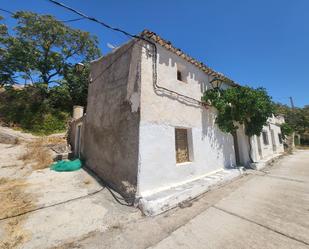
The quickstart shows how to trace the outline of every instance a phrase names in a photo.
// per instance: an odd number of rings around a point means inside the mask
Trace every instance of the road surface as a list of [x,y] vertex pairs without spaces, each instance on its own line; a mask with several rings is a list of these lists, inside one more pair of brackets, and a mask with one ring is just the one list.
[[252,172],[255,176],[240,186],[234,191],[212,205],[207,209],[173,232],[167,237],[151,247],[157,249],[188,248],[209,248],[220,249],[229,248],[233,249],[244,248],[290,248],[309,248],[309,151],[298,151],[293,155],[289,156],[264,172]]
[[106,248],[110,249],[179,248],[193,249],[198,248],[224,249],[271,248],[309,248],[309,151],[297,151],[292,155],[285,157],[272,166],[262,171],[251,171],[230,183],[210,191],[190,202],[184,204],[180,207],[154,217],[145,217],[136,208],[123,206],[116,202],[109,192],[84,171],[57,173],[48,169],[26,172],[27,165],[19,159],[25,150],[25,144],[10,145],[0,144],[0,156],[2,160],[0,167],[0,248],[47,249],[99,249]]

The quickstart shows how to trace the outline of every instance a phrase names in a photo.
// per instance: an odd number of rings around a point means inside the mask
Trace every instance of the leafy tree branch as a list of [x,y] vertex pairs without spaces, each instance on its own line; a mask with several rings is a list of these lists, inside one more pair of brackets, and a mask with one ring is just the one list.
[[262,132],[263,126],[267,123],[267,119],[273,115],[274,111],[273,104],[270,96],[269,96],[264,88],[259,88],[255,89],[247,86],[243,87],[239,86],[226,89],[227,90],[215,89],[211,89],[205,92],[202,97],[202,100],[214,106],[218,111],[216,122],[221,130],[232,134],[236,132],[239,124],[245,126],[245,133],[250,137],[254,135],[258,135]]
[[[87,98],[89,67],[89,62],[101,55],[98,45],[98,41],[96,37],[88,33],[65,25],[50,15],[41,15],[34,13],[21,11],[11,16],[16,19],[17,23],[14,28],[10,28],[1,23],[2,18],[0,17],[0,115],[1,121],[14,126],[16,125],[31,132],[49,134],[56,131],[64,130],[73,105],[81,105],[86,106],[87,102]],[[74,66],[78,62],[82,62],[87,66],[83,72],[77,72]],[[21,87],[16,87],[16,83],[22,85]]]
[[73,66],[74,62],[85,61],[89,61],[96,58],[100,55],[100,51],[98,47],[98,41],[96,37],[91,35],[87,32],[75,29],[65,25],[50,15],[39,15],[35,13],[19,11],[12,17],[17,20],[17,24],[14,30],[14,35],[9,35],[7,27],[2,25],[0,32],[1,36],[0,43],[0,47],[3,49],[1,59],[2,63],[10,66],[4,68],[1,74],[1,84],[7,84],[20,83],[21,75],[25,75],[29,78],[36,79],[36,81],[45,84],[47,89],[54,80],[65,77],[63,67]]

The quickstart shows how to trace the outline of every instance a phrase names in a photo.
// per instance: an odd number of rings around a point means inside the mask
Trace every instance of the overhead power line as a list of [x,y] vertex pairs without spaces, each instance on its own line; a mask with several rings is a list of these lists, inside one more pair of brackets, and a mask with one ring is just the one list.
[[60,22],[64,22],[65,23],[77,21],[85,19],[85,17],[80,17],[82,18],[78,18],[67,20],[63,20]]
[[48,1],[53,3],[66,9],[84,18],[98,23],[102,25],[107,28],[123,33],[125,35],[129,36],[133,38],[137,38],[141,39],[141,37],[133,34],[131,34],[128,32],[119,28],[113,27],[93,17],[88,16],[81,12],[60,2],[53,0],[48,0]]
[[52,3],[68,10],[84,18],[95,22],[107,28],[123,34],[132,38],[135,38],[139,40],[142,40],[153,46],[154,51],[153,58],[153,82],[154,88],[162,91],[166,91],[172,94],[178,95],[176,96],[188,100],[193,101],[198,104],[200,105],[204,104],[201,101],[196,99],[189,96],[187,96],[172,90],[165,87],[159,86],[157,82],[157,48],[155,43],[144,37],[139,35],[132,34],[122,29],[116,27],[112,27],[112,26],[102,21],[101,21],[94,17],[89,16],[85,14],[80,11],[75,9],[60,2],[53,0],[47,0]]
[[292,110],[293,109],[295,108],[294,104],[293,97],[289,97],[291,106]]
[[2,11],[12,15],[16,14],[15,13],[8,10],[7,10],[0,8],[0,11]]
[[[61,22],[66,23],[73,22],[81,20],[86,19],[85,17],[82,17],[73,19],[65,20],[58,20]],[[11,11],[4,9],[0,8],[0,11],[7,13],[11,15],[15,15],[15,13]]]

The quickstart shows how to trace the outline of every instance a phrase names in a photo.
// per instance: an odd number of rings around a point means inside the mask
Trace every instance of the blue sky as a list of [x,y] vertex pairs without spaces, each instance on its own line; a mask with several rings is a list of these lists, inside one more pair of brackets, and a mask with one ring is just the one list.
[[[152,30],[198,60],[202,61],[217,71],[221,72],[239,83],[255,87],[261,86],[266,88],[275,101],[289,104],[289,96],[293,96],[295,105],[301,107],[309,103],[309,0],[303,0],[290,1],[284,0],[215,0],[193,0],[189,1],[177,0],[164,1],[158,0],[154,1],[138,0],[123,1],[117,0],[112,1],[94,0],[60,0],[64,3],[78,9],[107,23],[124,29],[132,33],[138,33],[145,28]],[[61,20],[76,18],[77,16],[59,7],[53,5],[46,0],[0,0],[0,7],[11,11],[26,10],[44,14],[49,13]],[[109,52],[108,43],[119,45],[128,39],[122,35],[112,32],[92,22],[84,20],[68,24],[74,27],[88,31],[98,36],[103,53]],[[7,25],[12,24],[11,20],[7,19]],[[0,12],[4,16],[8,15]]]

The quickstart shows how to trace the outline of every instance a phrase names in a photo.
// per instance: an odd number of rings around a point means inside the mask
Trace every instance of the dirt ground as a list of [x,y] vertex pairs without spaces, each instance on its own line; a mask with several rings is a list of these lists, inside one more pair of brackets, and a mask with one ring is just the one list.
[[[172,210],[156,217],[144,217],[137,208],[120,205],[104,187],[97,182],[95,178],[82,169],[74,172],[55,172],[43,167],[35,168],[36,163],[27,154],[33,143],[37,145],[42,145],[35,137],[17,144],[0,144],[0,177],[0,236],[1,240],[0,248],[34,248],[38,249],[49,248],[65,249],[74,248],[146,248],[161,240],[209,206],[209,202],[214,201],[221,197],[227,190],[220,192],[219,188],[215,195],[210,194],[207,199],[201,199],[177,209]],[[232,184],[229,189],[234,189]],[[193,205],[193,209],[187,208]]]
[[[56,138],[40,140],[36,137],[25,138],[14,144],[0,144],[0,248],[11,249],[15,248],[38,249],[62,249],[81,248],[85,249],[106,248],[142,249],[154,246],[170,236],[180,228],[184,227],[196,218],[242,188],[247,190],[246,186],[261,177],[267,179],[267,172],[249,171],[244,175],[230,183],[212,190],[199,197],[191,202],[169,211],[155,217],[144,217],[138,209],[119,204],[113,197],[108,190],[86,171],[82,169],[74,172],[58,172],[52,171],[48,168],[49,160],[39,160],[46,152],[46,144],[58,142]],[[299,177],[302,181],[306,174],[301,173]],[[279,168],[281,171],[291,169],[287,168]],[[32,158],[38,157],[38,161]],[[276,166],[272,172],[276,172]],[[251,196],[250,192],[245,196]],[[221,228],[227,227],[223,224]],[[200,232],[205,232],[202,228]]]
[[19,138],[17,143],[9,144],[0,142],[0,248],[51,248],[56,247],[67,248],[73,239],[84,239],[90,236],[95,232],[101,232],[110,227],[117,228],[122,221],[132,220],[136,217],[140,217],[140,213],[136,209],[123,206],[118,208],[117,204],[106,190],[90,175],[82,169],[74,172],[57,172],[50,170],[48,166],[52,163],[51,151],[47,148],[49,144],[62,143],[62,139],[56,136],[43,138],[25,135],[27,139],[17,136],[23,133],[6,130]]
[[[0,143],[0,248],[35,248],[39,249],[46,248],[142,248],[149,246],[163,238],[206,208],[208,203],[201,201],[197,201],[193,210],[186,208],[192,205],[184,205],[180,208],[152,218],[143,216],[138,209],[119,204],[112,196],[108,190],[98,183],[96,179],[83,169],[73,172],[52,172],[48,167],[50,160],[41,160],[42,155],[48,157],[45,145],[51,142],[57,142],[55,138],[43,140],[39,138],[18,132],[6,130],[5,132],[11,132],[20,138],[18,143],[6,144]],[[219,191],[215,199],[222,195]],[[139,238],[139,233],[144,235]],[[130,242],[126,242],[130,236]]]

